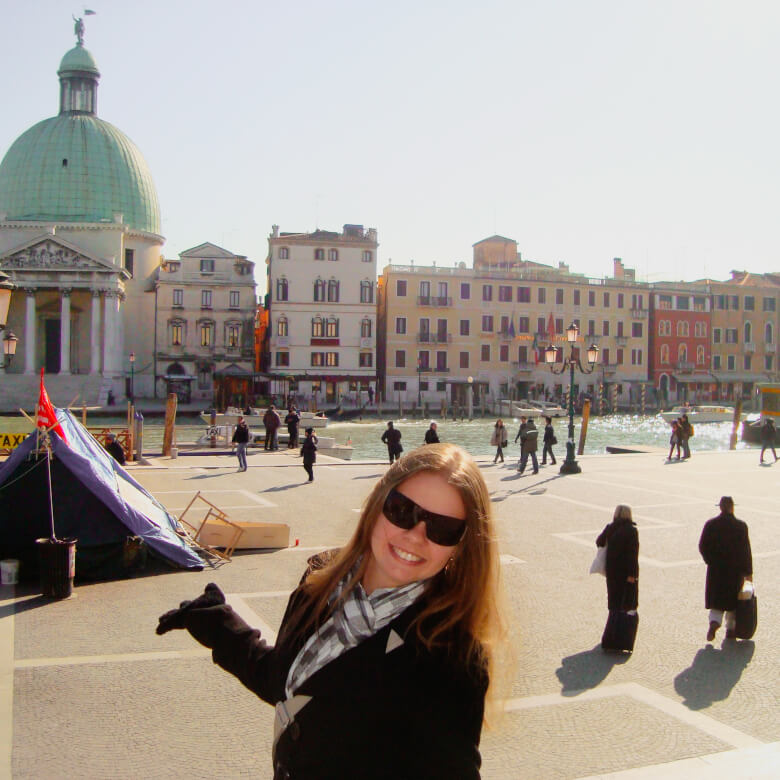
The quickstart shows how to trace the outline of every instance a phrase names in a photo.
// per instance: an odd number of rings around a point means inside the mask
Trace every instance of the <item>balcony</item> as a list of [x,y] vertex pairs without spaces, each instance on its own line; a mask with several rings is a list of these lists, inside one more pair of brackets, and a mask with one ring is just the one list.
[[374,341],[372,337],[361,337],[360,340],[360,345],[359,345],[361,349],[369,349],[374,347]]
[[616,363],[610,363],[606,364],[601,364],[605,375],[613,375],[617,372],[618,364]]
[[690,361],[678,361],[675,365],[675,369],[676,371],[689,373],[693,371],[695,367],[694,363]]
[[764,349],[766,353],[773,353],[777,351],[777,347],[775,343],[767,343],[764,345]]
[[452,306],[452,298],[444,296],[417,296],[417,304],[421,306],[440,307],[448,307]]
[[446,366],[437,366],[431,370],[435,373],[449,373],[449,368]]
[[744,351],[747,353],[754,353],[756,350],[756,346],[755,342],[745,342],[744,345]]
[[643,308],[641,309],[636,309],[632,308],[630,311],[631,317],[635,319],[648,319],[648,310]]
[[272,339],[273,346],[280,347],[289,347],[289,336],[277,336]]
[[452,334],[446,333],[422,332],[417,332],[417,343],[436,344],[440,344],[451,343],[452,339]]
[[524,372],[530,372],[536,367],[536,363],[525,361],[515,361],[510,363],[511,368],[515,371],[519,373]]
[[625,336],[619,336],[615,337],[616,346],[622,347],[626,346],[628,342],[628,338]]

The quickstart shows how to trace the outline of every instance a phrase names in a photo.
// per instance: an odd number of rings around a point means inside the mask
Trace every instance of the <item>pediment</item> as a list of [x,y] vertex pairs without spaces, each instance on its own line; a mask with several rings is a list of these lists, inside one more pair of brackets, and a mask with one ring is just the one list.
[[235,254],[216,245],[210,242],[206,242],[202,244],[184,251],[178,255],[182,258],[237,258]]
[[55,236],[48,235],[43,237],[39,237],[14,248],[0,256],[0,269],[20,271],[35,270],[77,271],[120,272],[121,270],[108,261],[98,258],[71,244]]

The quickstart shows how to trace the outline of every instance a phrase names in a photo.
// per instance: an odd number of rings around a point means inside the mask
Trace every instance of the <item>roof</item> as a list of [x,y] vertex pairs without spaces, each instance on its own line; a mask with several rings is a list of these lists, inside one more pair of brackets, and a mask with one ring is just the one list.
[[78,45],[65,54],[60,64],[58,71],[58,75],[62,75],[73,72],[87,72],[97,76],[100,75],[96,62],[92,54],[81,45]]
[[720,383],[741,382],[766,382],[771,381],[771,377],[767,374],[748,372],[719,372],[713,371],[712,374],[716,381]]
[[494,235],[476,242],[473,246],[477,246],[483,243],[489,242],[498,241],[506,243],[517,244],[516,240],[505,237],[496,234]]

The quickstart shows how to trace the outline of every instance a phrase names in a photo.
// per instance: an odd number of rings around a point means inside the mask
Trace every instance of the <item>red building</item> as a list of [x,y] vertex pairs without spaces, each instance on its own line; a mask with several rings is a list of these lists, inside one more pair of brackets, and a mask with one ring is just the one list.
[[700,402],[712,400],[715,386],[715,380],[709,369],[711,364],[711,299],[705,286],[695,283],[653,284],[650,299],[649,332],[649,377],[652,381],[661,403],[666,405],[680,401]]

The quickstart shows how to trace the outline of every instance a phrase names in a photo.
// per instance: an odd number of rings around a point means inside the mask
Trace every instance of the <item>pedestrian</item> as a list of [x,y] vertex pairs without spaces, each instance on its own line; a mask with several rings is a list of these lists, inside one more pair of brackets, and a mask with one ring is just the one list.
[[496,452],[493,463],[495,464],[500,457],[501,463],[504,463],[503,449],[508,446],[508,432],[501,419],[499,418],[495,424],[491,436],[490,445],[496,447]]
[[[622,612],[635,614],[638,607],[638,564],[639,544],[637,527],[633,521],[631,507],[619,504],[614,511],[612,522],[606,526],[596,540],[597,547],[602,548],[606,547],[606,577],[609,613]],[[606,643],[602,637],[602,647]],[[616,649],[608,646],[603,649]]]
[[369,405],[373,405],[374,401],[374,392],[373,387],[369,384],[368,391]]
[[288,409],[288,412],[284,420],[288,430],[288,449],[294,449],[298,447],[298,436],[300,416],[295,407],[291,405]]
[[435,421],[431,421],[429,428],[425,433],[424,442],[426,444],[436,444],[440,443],[437,431],[437,424]]
[[387,426],[381,437],[381,441],[387,445],[389,460],[391,464],[396,460],[399,460],[403,449],[401,443],[401,432],[394,428],[393,421],[388,421]]
[[735,639],[735,611],[739,593],[745,581],[753,580],[752,555],[747,524],[735,517],[733,497],[723,496],[718,503],[722,513],[706,522],[699,543],[699,550],[707,566],[705,597],[705,606],[709,610],[709,627],[706,641],[713,641],[720,626],[726,621],[726,639]]
[[126,459],[124,450],[122,446],[117,440],[115,434],[111,433],[107,433],[106,439],[105,450],[121,465],[126,465]]
[[769,416],[765,416],[761,429],[761,443],[762,447],[760,457],[760,463],[764,463],[764,453],[767,448],[771,449],[775,463],[777,460],[777,455],[775,450],[776,430],[773,419]]
[[311,426],[305,429],[305,437],[301,447],[301,455],[303,459],[303,466],[308,476],[308,482],[314,481],[313,466],[316,461],[317,442],[317,438],[314,434],[314,430]]
[[678,435],[681,447],[683,452],[682,459],[689,459],[691,455],[689,445],[689,439],[693,436],[694,432],[693,427],[689,421],[686,412],[679,418],[678,425]]
[[115,398],[114,394],[113,389],[109,389],[107,395],[107,405],[112,406],[115,404]]
[[545,418],[546,423],[543,436],[543,444],[542,465],[546,465],[548,453],[549,454],[551,465],[556,465],[556,460],[552,450],[552,445],[557,444],[557,439],[555,435],[551,417],[547,416]]
[[159,617],[157,634],[184,628],[201,644],[212,649],[212,660],[277,710],[272,755],[274,778],[337,778],[350,777],[419,778],[478,778],[481,761],[479,745],[485,709],[496,699],[497,659],[506,633],[499,605],[499,562],[492,507],[485,481],[472,457],[454,444],[417,448],[380,478],[365,502],[356,530],[343,549],[313,556],[299,586],[291,594],[274,647],[232,609],[217,586],[209,583],[201,596]]
[[265,413],[263,419],[266,432],[264,450],[278,450],[278,429],[281,424],[281,419],[272,403]]
[[516,470],[522,475],[525,469],[529,455],[531,457],[533,468],[533,474],[538,474],[539,466],[536,453],[538,448],[538,431],[532,418],[521,416],[521,425],[515,440],[515,444],[519,437],[521,444],[521,456]]
[[677,460],[680,460],[680,448],[679,425],[678,419],[671,422],[672,431],[669,442],[670,444],[670,449],[668,457],[668,460],[672,460],[672,453],[676,446],[677,450]]
[[236,444],[236,453],[239,465],[238,472],[247,471],[247,460],[246,455],[249,439],[249,429],[245,421],[243,416],[239,416],[237,425],[232,438],[232,442]]

